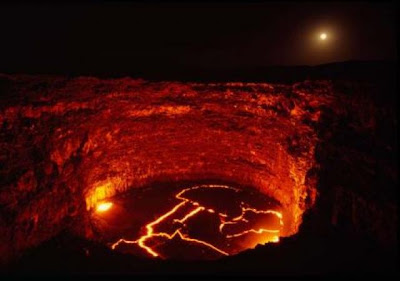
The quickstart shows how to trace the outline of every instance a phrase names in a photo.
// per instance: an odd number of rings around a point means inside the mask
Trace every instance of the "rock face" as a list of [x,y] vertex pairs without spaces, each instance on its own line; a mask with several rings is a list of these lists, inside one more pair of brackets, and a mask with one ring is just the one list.
[[316,158],[320,165],[318,188],[320,194],[316,211],[327,216],[324,220],[329,221],[335,226],[347,229],[352,232],[365,234],[377,240],[383,246],[389,248],[397,247],[397,190],[398,178],[397,110],[394,94],[389,83],[357,83],[348,81],[335,84],[333,88],[339,105],[323,111],[318,131],[319,141],[316,150]]
[[[85,222],[88,212],[101,200],[132,188],[137,188],[158,182],[212,180],[231,182],[250,188],[255,188],[279,201],[285,208],[285,236],[295,234],[300,226],[304,212],[318,202],[317,189],[327,206],[334,204],[334,208],[319,207],[329,214],[336,214],[341,205],[334,202],[331,191],[339,184],[327,183],[327,188],[318,183],[320,174],[325,181],[328,176],[325,165],[339,146],[332,141],[332,134],[341,134],[336,123],[338,116],[347,116],[357,104],[357,99],[349,97],[345,101],[330,81],[303,82],[291,85],[242,83],[208,83],[151,82],[126,78],[105,80],[88,77],[71,78],[44,76],[1,75],[0,136],[1,153],[0,157],[0,225],[1,235],[0,256],[7,261],[29,247],[37,245],[64,229],[72,227],[84,236],[91,237]],[[376,123],[357,124],[356,130],[367,128],[375,129]],[[348,108],[341,107],[344,102]]]

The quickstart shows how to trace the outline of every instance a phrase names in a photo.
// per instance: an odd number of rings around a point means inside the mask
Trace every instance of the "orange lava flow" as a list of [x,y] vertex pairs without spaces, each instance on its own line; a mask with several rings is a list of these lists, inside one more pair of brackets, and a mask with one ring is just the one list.
[[108,211],[112,206],[113,204],[110,202],[105,202],[98,204],[96,208],[96,211],[99,212],[99,213]]
[[230,235],[226,235],[227,238],[229,238],[237,237],[253,232],[251,233],[255,233],[260,234],[265,232],[274,233],[279,233],[279,230],[271,230],[260,228],[262,229],[257,230],[253,229],[247,230],[236,234]]
[[205,209],[204,207],[197,207],[196,209],[189,213],[183,218],[179,220],[178,219],[174,219],[174,221],[182,223],[191,217],[195,215],[199,212]]
[[[241,207],[242,211],[240,216],[236,217],[231,220],[224,220],[229,216],[226,214],[217,212],[213,209],[204,207],[198,202],[197,202],[184,197],[182,195],[188,191],[203,188],[222,188],[237,191],[239,190],[230,186],[220,185],[201,185],[181,190],[179,193],[175,195],[175,199],[182,200],[170,210],[153,221],[146,225],[146,234],[140,237],[136,240],[130,240],[120,239],[110,246],[114,250],[120,243],[133,244],[137,244],[153,257],[160,257],[160,254],[150,247],[145,243],[148,239],[156,237],[163,237],[170,240],[177,236],[182,240],[203,245],[223,255],[228,256],[229,254],[208,242],[190,237],[185,235],[181,232],[181,227],[179,228],[171,234],[163,232],[155,232],[154,227],[178,211],[182,207],[187,204],[197,207],[181,218],[172,220],[182,224],[190,218],[195,216],[202,211],[206,211],[210,213],[217,213],[220,220],[219,230],[222,233],[224,226],[228,224],[235,224],[239,222],[249,222],[244,217],[247,212],[251,212],[259,214],[272,214],[278,217],[281,225],[283,225],[282,215],[280,212],[273,210],[259,210],[243,206],[243,201]],[[262,228],[258,229],[249,229],[241,232],[228,235],[225,235],[226,238],[232,238],[241,236],[250,233],[260,234],[265,232],[277,234],[269,242],[279,242],[279,230],[272,230]]]

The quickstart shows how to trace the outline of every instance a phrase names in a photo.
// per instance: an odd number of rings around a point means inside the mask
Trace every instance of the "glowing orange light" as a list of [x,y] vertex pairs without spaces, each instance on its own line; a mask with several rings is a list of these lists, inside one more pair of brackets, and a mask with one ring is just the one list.
[[249,233],[253,233],[260,234],[265,232],[272,233],[279,233],[279,230],[275,230],[263,229],[263,228],[258,230],[252,229],[251,229],[238,233],[231,235],[226,235],[227,239],[228,238],[238,237]]
[[105,212],[109,210],[112,207],[113,203],[111,202],[102,202],[104,203],[99,203],[96,208],[96,211],[102,213],[100,212]]
[[[153,249],[144,243],[149,239],[155,237],[162,237],[170,240],[177,236],[182,240],[203,245],[223,255],[229,256],[229,254],[208,242],[186,236],[181,232],[179,227],[172,235],[164,232],[154,232],[154,227],[178,211],[183,206],[186,204],[190,204],[196,207],[180,219],[174,219],[175,222],[183,223],[200,212],[202,211],[206,211],[210,213],[216,213],[216,211],[210,208],[205,208],[204,206],[200,206],[200,203],[183,197],[184,193],[190,190],[194,190],[202,187],[213,188],[223,188],[238,191],[238,189],[222,185],[203,185],[184,189],[174,196],[175,198],[183,201],[176,205],[172,209],[155,220],[146,225],[147,233],[136,240],[130,240],[120,239],[110,246],[114,250],[120,243],[137,244],[153,257],[159,257],[160,255]],[[219,229],[222,234],[223,225],[231,224],[235,224],[239,222],[249,222],[244,218],[245,212],[250,212],[266,214],[272,214],[278,217],[281,225],[283,225],[282,216],[280,212],[272,210],[259,210],[242,206],[242,212],[240,216],[234,218],[230,221],[225,221],[227,214],[217,212],[220,222]],[[265,232],[279,234],[280,230],[271,230],[262,228],[260,229],[250,229],[229,235],[225,235],[226,238],[232,238],[241,236],[250,233],[260,234]],[[277,235],[270,239],[264,242],[279,242],[279,236]]]
[[271,242],[275,243],[279,242],[280,238],[279,240],[279,236],[274,236],[271,241],[270,239],[269,242]]
[[203,208],[205,207],[197,207],[196,209],[189,213],[183,218],[179,220],[177,219],[173,220],[181,223],[182,223],[191,217],[195,215],[199,212],[205,209]]
[[322,40],[326,40],[327,38],[327,34],[325,33],[321,33],[320,36],[321,41]]

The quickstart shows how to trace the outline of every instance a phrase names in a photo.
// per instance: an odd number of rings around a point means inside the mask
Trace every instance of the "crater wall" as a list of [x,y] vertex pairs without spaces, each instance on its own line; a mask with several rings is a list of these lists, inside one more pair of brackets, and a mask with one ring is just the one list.
[[127,78],[115,79],[99,79],[91,77],[72,78],[52,76],[1,75],[0,135],[1,153],[0,222],[1,238],[0,255],[6,260],[74,225],[101,200],[130,189],[142,187],[156,182],[217,179],[257,189],[279,201],[284,208],[287,223],[283,233],[288,236],[297,233],[304,211],[314,206],[317,196],[317,172],[320,166],[315,157],[315,148],[320,139],[319,133],[322,113],[339,106],[330,81],[303,82],[290,85],[254,83],[200,83],[152,82]]

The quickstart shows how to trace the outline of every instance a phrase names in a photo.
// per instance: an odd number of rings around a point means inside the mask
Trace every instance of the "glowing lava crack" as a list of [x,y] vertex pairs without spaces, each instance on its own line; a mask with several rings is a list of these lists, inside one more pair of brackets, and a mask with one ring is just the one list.
[[[185,197],[184,194],[197,189],[204,188],[229,189],[238,192],[238,189],[224,185],[201,185],[184,189],[179,192],[175,196],[180,202],[167,212],[163,214],[153,221],[146,225],[146,233],[135,240],[130,240],[120,239],[110,246],[113,250],[122,243],[131,244],[136,244],[152,256],[164,258],[153,248],[146,244],[147,240],[157,237],[171,240],[177,237],[184,241],[205,246],[222,255],[227,256],[231,254],[223,250],[212,244],[202,240],[193,238],[183,233],[182,228],[186,226],[187,221],[202,212],[206,212],[217,215],[219,219],[219,231],[225,238],[230,239],[247,235],[252,233],[258,235],[265,233],[273,234],[272,238],[265,240],[259,243],[275,242],[279,242],[280,229],[254,228],[249,228],[242,231],[226,234],[224,228],[228,225],[246,224],[250,221],[244,217],[249,213],[258,214],[269,214],[275,216],[279,219],[279,223],[282,228],[283,222],[282,213],[275,210],[260,210],[248,207],[244,202],[240,202],[241,214],[228,220],[228,213],[219,212],[214,209],[203,206],[198,202]],[[180,227],[171,233],[155,231],[155,227],[173,215],[185,205],[195,207],[191,211],[187,213],[180,219],[173,219],[173,223],[179,223]]]

